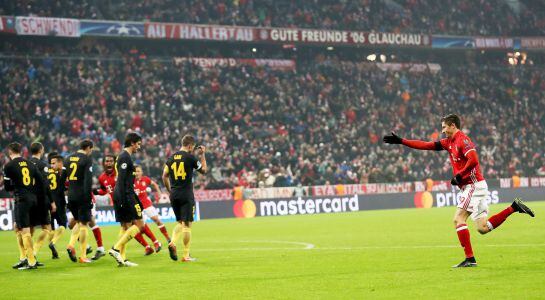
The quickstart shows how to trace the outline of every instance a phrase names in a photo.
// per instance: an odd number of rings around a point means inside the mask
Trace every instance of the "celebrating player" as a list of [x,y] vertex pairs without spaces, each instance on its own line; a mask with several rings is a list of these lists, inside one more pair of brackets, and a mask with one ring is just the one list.
[[30,229],[31,225],[31,213],[37,205],[37,197],[45,197],[45,190],[42,188],[36,188],[44,185],[43,179],[35,165],[28,160],[21,157],[22,146],[18,143],[12,143],[8,145],[8,155],[11,161],[7,163],[4,169],[4,185],[7,192],[13,191],[14,199],[15,224],[20,250],[24,256],[22,262],[17,268],[23,270],[37,268]]
[[[170,243],[170,238],[164,224],[160,221],[157,210],[153,205],[151,200],[148,196],[148,194],[151,190],[151,186],[153,187],[156,193],[157,197],[161,192],[159,187],[157,183],[148,177],[143,175],[142,166],[136,166],[135,190],[143,206],[143,210],[145,215],[154,221],[160,230],[167,240],[168,243]],[[153,242],[154,243],[156,252],[159,252],[161,248],[161,243],[158,242],[153,234],[149,228],[146,223],[144,231]]]
[[142,206],[134,190],[134,176],[135,170],[131,155],[135,153],[141,148],[142,140],[138,134],[134,133],[129,133],[125,138],[124,149],[117,159],[115,166],[116,172],[118,176],[114,190],[114,207],[117,221],[121,223],[122,230],[120,233],[120,237],[116,244],[109,250],[109,254],[116,260],[119,266],[126,266],[130,267],[138,265],[127,260],[125,254],[127,243],[144,229],[144,223],[142,219]]
[[51,153],[47,156],[50,164],[48,179],[52,199],[52,203],[55,203],[56,209],[52,214],[51,223],[51,227],[54,228],[56,220],[57,227],[53,232],[52,230],[49,247],[52,252],[52,258],[55,259],[59,258],[55,245],[64,232],[68,222],[67,218],[65,192],[66,188],[65,184],[67,172],[63,166],[63,157],[55,153]]
[[449,114],[441,119],[442,123],[442,133],[448,137],[438,141],[430,142],[402,139],[393,132],[383,138],[384,142],[390,144],[402,144],[411,148],[422,150],[448,151],[454,175],[450,183],[461,188],[462,194],[454,216],[454,222],[459,240],[466,256],[465,260],[452,267],[473,267],[477,265],[472,249],[468,227],[466,223],[467,218],[471,217],[476,222],[478,233],[485,234],[500,226],[512,213],[517,212],[527,214],[534,218],[534,212],[519,199],[515,199],[511,205],[488,219],[488,205],[486,200],[489,193],[487,184],[481,172],[476,149],[471,139],[462,132],[460,118],[454,114]]
[[[50,234],[52,230],[51,225],[51,213],[55,212],[56,208],[55,202],[51,199],[52,197],[49,188],[49,184],[47,179],[49,174],[48,167],[46,163],[42,159],[44,152],[44,148],[42,144],[37,142],[31,144],[30,149],[32,156],[29,160],[35,165],[39,172],[38,176],[42,177],[43,186],[36,186],[37,189],[43,189],[45,197],[39,196],[37,198],[37,206],[35,206],[31,219],[32,226],[41,226],[42,230],[35,243],[34,244],[34,255],[36,256],[43,245],[46,241],[49,243]],[[38,262],[38,266],[42,265]]]
[[67,171],[68,180],[69,184],[68,189],[68,207],[74,219],[78,223],[72,228],[72,232],[67,249],[68,255],[73,262],[77,262],[76,253],[74,248],[75,242],[79,240],[81,251],[79,261],[81,263],[89,263],[92,261],[87,258],[87,245],[88,225],[91,220],[93,204],[92,199],[92,161],[90,156],[93,149],[93,143],[89,140],[83,140],[80,144],[80,150],[73,154],[67,157],[67,162],[68,166]]
[[199,160],[192,154],[195,149],[195,141],[193,136],[187,135],[182,138],[182,147],[168,159],[164,167],[162,178],[165,186],[170,195],[170,201],[178,223],[174,228],[172,239],[168,246],[171,259],[177,261],[176,243],[183,234],[183,253],[182,262],[188,262],[196,260],[190,256],[191,228],[195,206],[192,181],[193,177],[193,170],[197,170],[200,174],[206,174],[207,168],[205,153],[206,148],[203,145],[196,148],[198,152]]

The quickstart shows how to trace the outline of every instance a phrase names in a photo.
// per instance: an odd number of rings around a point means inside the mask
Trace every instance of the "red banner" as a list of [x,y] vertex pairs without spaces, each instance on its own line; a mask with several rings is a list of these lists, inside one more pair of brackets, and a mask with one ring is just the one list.
[[189,61],[199,66],[204,69],[209,69],[219,67],[233,67],[243,65],[247,65],[255,67],[260,66],[266,66],[272,69],[289,71],[290,70],[295,70],[296,64],[294,60],[272,59],[247,59],[225,58],[192,58],[181,57],[177,58],[174,58],[175,63],[178,64],[187,61]]
[[15,20],[13,17],[7,16],[0,16],[0,32],[7,33],[16,33],[15,28]]
[[485,49],[495,48],[504,49],[512,49],[514,46],[514,39],[510,38],[506,38],[494,37],[486,38],[482,37],[478,37],[476,38],[475,39],[475,46],[476,48]]
[[406,193],[414,191],[414,186],[412,182],[404,182],[400,183],[378,183],[362,184],[340,185],[318,186],[312,186],[312,195],[317,196],[347,195],[352,195],[357,194],[361,195],[368,194],[396,193]]
[[255,41],[255,29],[250,27],[227,26],[213,25],[200,25],[184,24],[162,23],[145,23],[145,35],[147,38],[168,39],[206,40],[225,41],[241,41],[250,42]]
[[0,198],[0,211],[5,211],[9,210],[13,208],[13,198]]
[[537,38],[521,38],[521,48],[526,49],[545,49],[545,38],[535,37]]
[[273,42],[302,43],[342,44],[389,45],[414,46],[431,46],[431,40],[428,35],[397,33],[363,32],[357,31],[341,31],[333,30],[276,28],[259,29],[259,40]]
[[80,21],[76,19],[56,18],[34,17],[16,17],[16,30],[18,35],[35,35],[50,36],[73,37],[80,37]]
[[200,201],[209,201],[228,200],[232,200],[233,198],[233,190],[231,189],[223,189],[221,190],[194,190],[194,192],[195,200]]
[[171,23],[145,23],[145,35],[148,38],[169,39],[202,40],[227,41],[264,42],[320,44],[347,44],[388,45],[411,46],[431,46],[431,40],[429,35],[398,33],[364,32],[356,31],[346,31],[314,29],[266,28],[232,26],[210,25],[177,24]]

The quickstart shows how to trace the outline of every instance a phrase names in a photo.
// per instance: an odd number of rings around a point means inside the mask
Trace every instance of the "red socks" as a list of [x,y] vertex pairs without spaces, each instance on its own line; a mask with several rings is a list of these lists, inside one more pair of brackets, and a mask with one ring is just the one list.
[[510,206],[493,216],[489,218],[487,224],[489,229],[492,230],[498,227],[514,212],[514,208]]
[[467,224],[461,224],[456,227],[457,234],[461,245],[464,249],[465,254],[466,258],[470,258],[474,256],[473,253],[470,239],[470,235]]
[[149,244],[146,242],[141,233],[137,233],[139,234],[136,234],[134,238],[143,246],[145,247],[149,247]]
[[158,226],[158,227],[163,235],[164,235],[168,242],[170,239],[170,238],[168,234],[167,229],[166,229],[164,224],[160,226]]
[[97,225],[92,228],[92,230],[93,234],[97,243],[97,247],[103,247],[103,243],[102,238],[100,227]]
[[148,225],[146,224],[145,224],[143,232],[152,240],[154,244],[158,243],[158,242],[152,231],[150,229]]

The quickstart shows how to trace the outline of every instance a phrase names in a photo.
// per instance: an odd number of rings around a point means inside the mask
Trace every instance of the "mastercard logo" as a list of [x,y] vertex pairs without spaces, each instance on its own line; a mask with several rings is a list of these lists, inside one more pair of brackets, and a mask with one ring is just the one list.
[[431,208],[433,205],[433,197],[431,193],[426,191],[427,192],[419,192],[415,194],[414,199],[414,203],[416,208]]
[[239,200],[235,201],[233,208],[233,212],[236,217],[239,218],[251,218],[255,217],[256,213],[256,206],[254,202],[254,201],[247,199],[249,200]]

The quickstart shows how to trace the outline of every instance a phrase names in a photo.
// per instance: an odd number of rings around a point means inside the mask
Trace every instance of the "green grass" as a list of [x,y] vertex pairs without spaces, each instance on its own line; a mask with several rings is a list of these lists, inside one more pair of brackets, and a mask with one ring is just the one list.
[[[474,251],[479,264],[479,268],[455,269],[449,268],[463,259],[463,251],[459,246],[451,220],[455,208],[413,209],[246,219],[205,220],[194,224],[192,254],[200,260],[189,264],[171,261],[166,250],[148,257],[143,257],[143,248],[134,241],[129,244],[128,257],[141,265],[136,268],[118,268],[111,257],[107,256],[89,266],[71,263],[62,250],[60,260],[51,260],[48,247],[41,249],[40,260],[47,266],[33,271],[21,271],[10,269],[18,256],[14,234],[10,232],[0,232],[0,299],[125,299],[137,297],[141,299],[263,298],[290,299],[313,298],[426,298],[441,299],[446,298],[525,299],[545,297],[545,218],[545,202],[530,202],[538,217],[533,219],[525,215],[515,214],[500,228],[485,236],[479,235],[470,223]],[[105,244],[110,247],[118,233],[118,227],[103,227]],[[66,233],[57,246],[61,251],[69,238]],[[495,205],[490,209],[496,213],[506,205]],[[153,224],[152,228],[159,237],[158,229]],[[314,249],[303,249],[313,243]],[[166,224],[170,231],[173,224]]]

